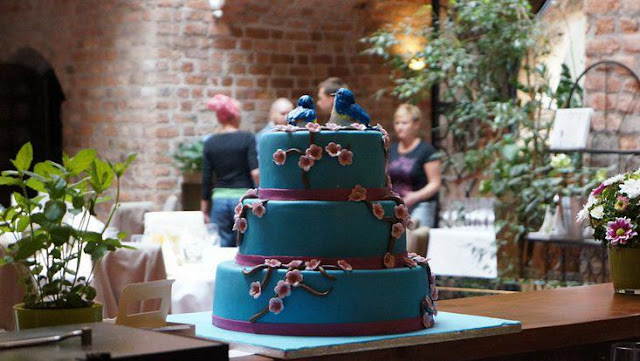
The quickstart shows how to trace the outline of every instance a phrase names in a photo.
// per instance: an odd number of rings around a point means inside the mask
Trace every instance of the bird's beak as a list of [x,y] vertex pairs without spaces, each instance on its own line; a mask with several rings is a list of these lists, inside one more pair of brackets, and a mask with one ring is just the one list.
[[335,93],[336,95],[335,91],[334,93],[329,94],[330,96],[335,97]]

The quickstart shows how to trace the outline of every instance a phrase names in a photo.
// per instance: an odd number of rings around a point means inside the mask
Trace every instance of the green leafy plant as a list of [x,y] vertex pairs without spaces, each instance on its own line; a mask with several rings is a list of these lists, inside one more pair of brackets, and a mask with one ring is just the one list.
[[[446,181],[467,186],[467,195],[477,190],[496,197],[498,235],[502,246],[500,255],[503,273],[514,275],[517,270],[516,246],[519,239],[527,232],[537,229],[542,222],[545,208],[557,194],[568,196],[584,195],[591,186],[594,170],[584,167],[580,156],[569,157],[569,167],[553,168],[547,139],[552,124],[548,109],[555,105],[561,107],[566,102],[572,82],[568,69],[564,71],[560,87],[555,91],[550,88],[546,67],[538,61],[547,51],[548,39],[533,15],[528,0],[450,0],[447,15],[441,20],[439,30],[429,26],[415,27],[421,22],[411,18],[402,24],[385,28],[362,40],[370,47],[364,52],[383,58],[392,69],[393,93],[403,100],[415,102],[427,96],[432,86],[439,85],[443,117],[438,128],[445,157],[443,173]],[[415,53],[398,53],[394,50],[406,37],[417,38],[423,47]],[[579,88],[570,105],[579,106],[581,92]],[[416,61],[425,64],[424,68],[412,66]]]
[[191,143],[180,143],[178,146],[178,150],[172,155],[180,171],[185,172],[198,172],[202,171],[203,154],[204,146],[204,140],[198,140]]
[[[35,164],[32,170],[33,150],[31,144],[27,143],[20,150],[12,162],[16,170],[3,171],[0,177],[0,185],[19,187],[20,191],[12,193],[16,203],[2,211],[0,221],[0,235],[16,241],[3,248],[4,257],[0,258],[0,265],[15,265],[22,274],[21,279],[27,290],[24,300],[25,308],[78,308],[92,305],[97,292],[90,285],[92,275],[80,275],[78,271],[82,257],[90,257],[94,264],[109,251],[124,247],[121,241],[126,234],[120,233],[115,238],[105,237],[105,231],[109,225],[119,201],[121,179],[136,155],[130,155],[124,163],[111,163],[97,157],[94,149],[81,150],[73,157],[63,155],[62,164],[46,161]],[[113,205],[101,231],[88,230],[90,215],[95,215],[95,206],[113,200]],[[116,191],[115,200],[106,195],[115,181]],[[39,195],[32,197],[28,196],[28,188],[37,191]]]

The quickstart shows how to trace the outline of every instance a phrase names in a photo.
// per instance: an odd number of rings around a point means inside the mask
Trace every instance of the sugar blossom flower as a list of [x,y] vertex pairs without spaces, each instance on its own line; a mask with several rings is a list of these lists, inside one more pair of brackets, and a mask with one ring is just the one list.
[[395,256],[388,252],[386,252],[383,259],[383,263],[386,268],[394,268],[395,266],[396,261]]
[[338,154],[338,158],[339,164],[343,166],[350,165],[352,164],[353,160],[353,153],[347,149],[342,149]]
[[248,221],[244,218],[240,217],[236,219],[232,228],[232,230],[236,230],[240,232],[241,233],[245,233],[246,230],[248,225],[247,222]]
[[304,170],[305,172],[309,171],[312,166],[314,165],[315,161],[310,157],[306,155],[302,155],[299,159],[298,166]]
[[430,287],[430,295],[431,299],[435,301],[438,300],[439,297],[439,293],[437,287],[434,285],[436,284],[431,284]]
[[243,205],[242,203],[238,203],[234,209],[234,219],[235,219],[239,218],[241,214],[243,209]]
[[243,197],[256,197],[257,195],[257,189],[251,188],[246,191]]
[[281,149],[279,149],[274,152],[272,157],[275,164],[278,165],[284,165],[286,161],[286,156],[287,158],[286,152]]
[[634,230],[636,226],[632,224],[630,219],[625,217],[620,217],[613,221],[609,221],[607,224],[606,237],[605,237],[613,246],[618,244],[625,245],[632,238],[639,234]]
[[279,280],[274,290],[276,294],[277,294],[279,298],[283,298],[289,296],[291,293],[291,285],[285,281],[281,280]]
[[360,185],[356,185],[352,190],[348,198],[349,201],[362,201],[366,199],[366,188],[365,188]]
[[299,286],[299,285],[303,280],[303,276],[302,274],[299,270],[295,269],[294,270],[288,271],[285,276],[285,278],[286,282],[295,287]]
[[260,282],[256,281],[251,283],[249,294],[251,296],[255,299],[259,298],[261,294],[261,286]]
[[360,123],[353,123],[349,126],[358,130],[366,130],[367,128],[368,127],[364,124]]
[[405,265],[411,268],[413,268],[417,266],[417,262],[413,259],[408,257],[404,257],[404,259]]
[[396,218],[400,220],[404,220],[410,217],[409,214],[407,207],[403,204],[394,207],[394,214]]
[[433,315],[430,314],[425,312],[422,317],[422,323],[425,328],[430,328],[434,326],[434,319]]
[[332,157],[335,157],[339,155],[339,153],[342,149],[341,145],[333,142],[330,142],[325,148],[326,152]]
[[[315,144],[311,144],[309,148],[307,148],[305,154],[312,159],[316,161],[322,159],[323,148]],[[307,124],[311,124],[313,123],[309,123]]]
[[311,132],[319,132],[321,128],[319,124],[314,122],[310,122],[306,124],[306,128]]
[[321,262],[321,261],[316,259],[312,259],[309,261],[305,262],[305,268],[308,270],[315,270],[320,266]]
[[413,230],[417,229],[416,228],[416,224],[410,217],[405,219],[402,222],[406,229]]
[[264,264],[272,268],[277,268],[281,266],[282,264],[279,260],[275,259],[265,259]]
[[289,132],[293,132],[299,129],[298,127],[290,124],[288,124],[284,127],[284,131]]
[[640,196],[640,179],[627,179],[624,183],[619,186],[621,192],[625,194],[630,198],[635,198],[639,196]]
[[617,196],[617,199],[615,204],[614,205],[614,209],[618,211],[624,211],[628,205],[629,201],[629,198],[624,196]]
[[261,201],[257,201],[259,202],[254,202],[251,206],[252,212],[256,217],[260,218],[265,214],[266,210],[266,209]]
[[284,306],[283,302],[280,298],[274,297],[269,300],[269,306],[268,308],[271,313],[278,314],[283,310]]
[[392,227],[391,235],[395,238],[400,238],[400,237],[405,231],[405,227],[400,223],[394,223]]
[[294,260],[286,264],[284,264],[285,267],[290,268],[299,268],[303,263],[303,261],[301,260]]
[[374,203],[372,206],[372,212],[375,217],[380,220],[382,220],[384,217],[385,213],[383,208],[381,204],[379,203]]
[[338,260],[337,264],[342,270],[347,271],[352,271],[353,269],[353,268],[349,263],[344,260]]
[[332,131],[336,131],[340,129],[341,128],[338,124],[330,122],[331,123],[326,123],[325,125],[328,129]]

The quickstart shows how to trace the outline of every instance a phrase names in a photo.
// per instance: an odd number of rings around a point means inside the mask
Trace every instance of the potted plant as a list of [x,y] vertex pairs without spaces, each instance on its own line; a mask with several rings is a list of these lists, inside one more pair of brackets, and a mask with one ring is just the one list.
[[617,175],[606,180],[592,190],[586,203],[578,216],[578,222],[588,221],[594,231],[594,237],[608,247],[610,272],[615,291],[619,293],[625,293],[640,294],[640,238],[638,234],[638,225],[640,221],[640,170]]
[[176,152],[172,155],[178,168],[182,173],[183,180],[182,185],[182,210],[200,210],[200,195],[202,183],[202,164],[203,158],[204,140],[198,140],[191,143],[180,143]]
[[[20,279],[27,291],[22,303],[14,306],[17,328],[21,329],[74,323],[102,321],[102,305],[94,301],[97,292],[90,284],[93,272],[87,276],[79,274],[80,260],[89,256],[94,265],[107,252],[123,247],[121,241],[125,234],[121,233],[114,238],[106,237],[105,232],[118,205],[121,178],[136,156],[131,154],[124,163],[110,163],[97,157],[95,150],[89,149],[82,150],[72,157],[64,155],[61,164],[50,161],[36,163],[32,170],[33,150],[31,144],[27,142],[20,150],[12,162],[16,170],[3,171],[0,177],[0,185],[17,187],[22,191],[13,193],[15,204],[0,212],[0,236],[16,240],[5,247],[0,245],[0,265],[15,265],[21,275]],[[90,215],[95,215],[96,205],[113,200],[106,194],[115,180],[116,189],[115,198],[106,223],[99,229],[89,228]],[[30,197],[28,189],[37,191],[37,195]]]

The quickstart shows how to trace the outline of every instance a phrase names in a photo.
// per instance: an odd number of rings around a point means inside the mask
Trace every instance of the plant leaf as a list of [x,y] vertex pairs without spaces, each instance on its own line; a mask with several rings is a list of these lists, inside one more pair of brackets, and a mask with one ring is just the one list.
[[28,170],[31,165],[33,158],[33,148],[30,142],[24,144],[21,148],[16,156],[15,160],[12,160],[12,162],[18,171],[24,171]]

